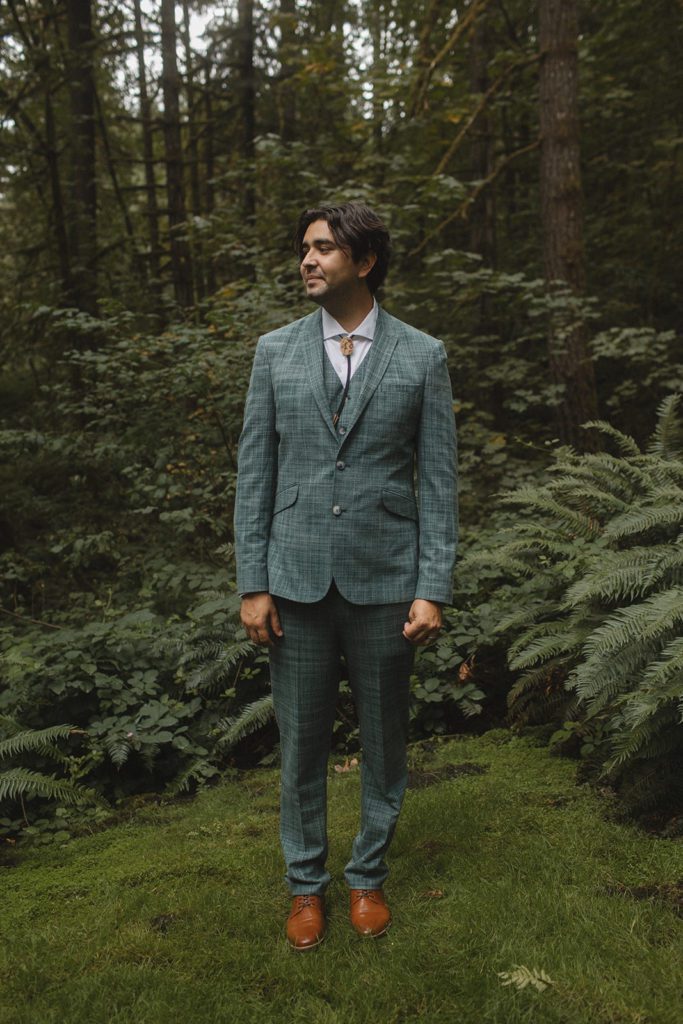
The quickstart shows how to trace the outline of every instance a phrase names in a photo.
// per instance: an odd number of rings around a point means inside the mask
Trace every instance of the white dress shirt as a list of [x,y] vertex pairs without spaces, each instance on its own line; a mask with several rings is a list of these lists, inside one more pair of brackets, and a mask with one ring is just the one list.
[[354,348],[350,358],[351,362],[351,378],[367,353],[374,338],[378,313],[378,306],[374,298],[372,308],[365,318],[354,331],[348,332],[323,308],[322,313],[322,326],[325,351],[342,383],[346,384],[347,368],[347,357],[341,353],[340,342],[341,337],[352,336],[354,341]]

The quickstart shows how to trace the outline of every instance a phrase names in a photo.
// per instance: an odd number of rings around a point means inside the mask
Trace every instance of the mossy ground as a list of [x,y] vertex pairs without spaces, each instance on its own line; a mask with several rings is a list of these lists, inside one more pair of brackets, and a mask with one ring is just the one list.
[[[683,1017],[683,923],[670,900],[636,898],[620,888],[675,883],[683,874],[681,842],[655,839],[609,820],[597,794],[575,784],[576,765],[499,730],[482,737],[439,743],[427,767],[468,762],[486,767],[485,773],[451,771],[430,786],[409,792],[391,852],[392,875],[386,890],[396,919],[388,937],[375,942],[356,938],[348,925],[342,873],[357,823],[358,771],[330,775],[330,866],[336,880],[329,893],[330,932],[322,948],[308,954],[292,953],[283,939],[283,925],[288,906],[277,838],[277,773],[257,771],[203,792],[191,802],[144,809],[136,821],[57,847],[26,852],[15,867],[2,869],[2,959],[0,963],[0,1021],[4,1024],[229,1024],[344,1024],[428,1022],[432,1024],[678,1024]],[[545,971],[553,982],[545,991],[504,985],[500,974],[518,966]]]

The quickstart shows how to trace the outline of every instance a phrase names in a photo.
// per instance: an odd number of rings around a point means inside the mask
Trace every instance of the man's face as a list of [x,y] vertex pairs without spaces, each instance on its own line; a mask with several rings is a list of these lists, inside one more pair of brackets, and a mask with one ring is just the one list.
[[300,270],[305,286],[307,296],[319,304],[325,306],[331,301],[336,304],[346,296],[351,297],[361,289],[366,289],[365,278],[376,260],[372,254],[357,263],[353,259],[349,250],[341,248],[335,240],[330,228],[325,220],[316,220],[309,225],[303,238]]

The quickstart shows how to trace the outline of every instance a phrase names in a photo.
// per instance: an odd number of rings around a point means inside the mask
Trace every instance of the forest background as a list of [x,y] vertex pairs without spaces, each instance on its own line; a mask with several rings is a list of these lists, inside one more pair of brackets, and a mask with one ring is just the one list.
[[[382,301],[391,312],[445,341],[451,368],[460,441],[461,547],[454,600],[441,641],[419,655],[413,682],[413,738],[506,725],[535,733],[558,753],[581,757],[583,776],[616,795],[623,813],[644,816],[669,835],[680,831],[683,757],[683,433],[678,399],[683,381],[681,354],[683,10],[675,0],[536,0],[420,0],[235,0],[225,3],[82,0],[7,0],[0,10],[0,400],[0,836],[47,842],[108,819],[114,806],[144,793],[189,791],[237,765],[271,763],[277,750],[265,655],[246,642],[237,620],[231,519],[242,410],[256,337],[307,312],[290,238],[300,209],[323,201],[363,199],[387,218],[396,252]],[[358,746],[352,703],[344,686],[335,731],[335,749],[349,756]]]

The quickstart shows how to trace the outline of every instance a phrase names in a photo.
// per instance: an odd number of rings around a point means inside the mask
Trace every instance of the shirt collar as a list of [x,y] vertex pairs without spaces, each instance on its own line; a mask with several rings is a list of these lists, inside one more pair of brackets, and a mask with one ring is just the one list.
[[348,333],[352,334],[354,338],[373,341],[375,332],[378,314],[378,306],[377,301],[373,298],[373,306],[365,318],[353,332],[346,332],[332,316],[322,307],[322,327],[324,340],[344,336]]

